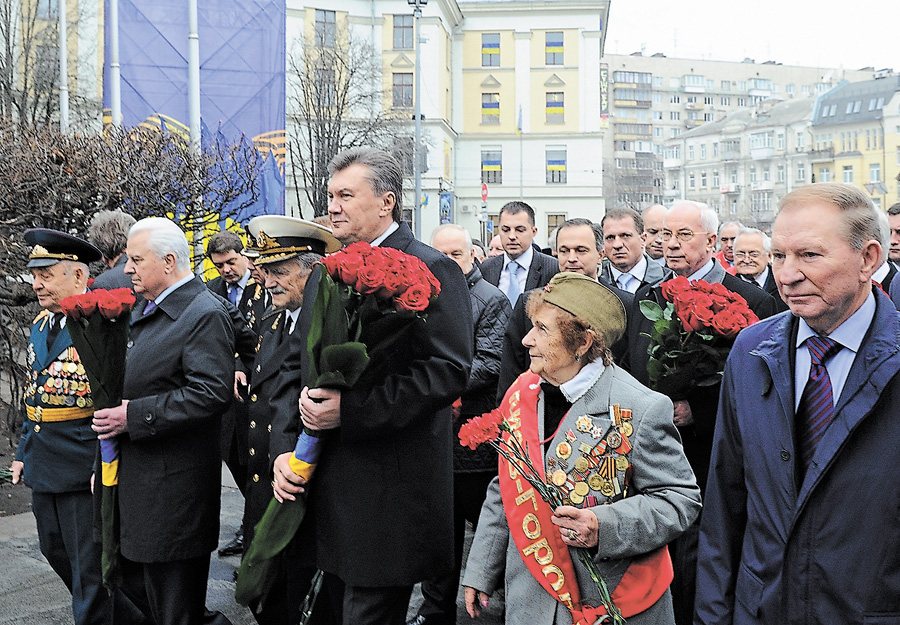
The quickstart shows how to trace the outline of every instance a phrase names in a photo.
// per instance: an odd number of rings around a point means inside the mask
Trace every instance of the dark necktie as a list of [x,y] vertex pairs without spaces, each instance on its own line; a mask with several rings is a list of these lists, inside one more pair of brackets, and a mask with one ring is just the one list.
[[50,321],[50,325],[47,336],[47,346],[48,350],[51,348],[61,329],[62,320],[64,315],[60,311],[52,314]]
[[832,339],[812,335],[806,342],[811,360],[809,379],[805,387],[797,412],[798,451],[801,462],[801,482],[810,464],[818,443],[835,415],[832,385],[824,362],[843,347]]

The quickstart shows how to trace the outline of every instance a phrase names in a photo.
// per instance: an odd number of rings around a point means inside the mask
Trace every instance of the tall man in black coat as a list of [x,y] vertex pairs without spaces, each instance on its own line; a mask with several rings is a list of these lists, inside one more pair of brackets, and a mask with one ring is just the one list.
[[505,252],[500,256],[489,258],[480,266],[484,279],[505,293],[513,306],[519,296],[526,291],[544,286],[559,271],[556,259],[537,250],[532,244],[537,231],[534,209],[525,202],[514,201],[502,206],[500,213],[500,240]]
[[[146,298],[132,313],[131,338],[126,369],[123,404],[95,412],[93,429],[104,439],[116,437],[120,450],[118,483],[123,592],[157,625],[192,625],[202,623],[211,550],[216,547],[219,528],[221,461],[219,450],[219,421],[231,399],[234,380],[235,326],[223,302],[190,272],[190,251],[183,232],[173,222],[162,218],[149,218],[139,221],[129,232],[126,273],[132,276],[135,290]],[[218,623],[228,622],[221,614]]]
[[[666,213],[662,233],[666,264],[676,275],[685,277],[692,281],[702,279],[710,283],[718,282],[743,297],[761,320],[776,313],[775,300],[762,290],[726,272],[714,257],[718,226],[717,214],[705,204],[689,201],[679,201]],[[696,388],[679,397],[670,397],[674,404],[674,421],[681,436],[684,449],[701,489],[705,488],[709,467],[720,385]],[[696,573],[697,539],[700,519],[671,545],[675,574],[672,590],[677,625],[688,625],[693,617],[693,602]],[[661,285],[647,285],[638,290],[628,318],[627,331],[631,374],[643,384],[649,385],[648,362],[649,334],[653,324],[640,313],[640,301],[651,300],[665,307]]]
[[[324,388],[302,389],[300,401],[301,422],[312,429],[332,430],[309,487],[307,517],[312,516],[318,566],[325,571],[330,596],[343,596],[333,607],[341,612],[344,625],[403,624],[413,584],[450,570],[453,561],[451,404],[464,392],[473,356],[472,323],[471,306],[464,276],[455,262],[414,238],[406,223],[401,223],[402,168],[387,152],[361,147],[339,153],[330,164],[329,211],[335,236],[345,244],[361,241],[398,249],[422,259],[440,282],[442,292],[427,310],[427,321],[416,324],[409,336],[399,340],[385,367],[367,372],[353,389],[342,391]],[[272,448],[276,497],[294,498],[306,484],[291,471],[287,461],[297,437],[277,437],[273,423]]]

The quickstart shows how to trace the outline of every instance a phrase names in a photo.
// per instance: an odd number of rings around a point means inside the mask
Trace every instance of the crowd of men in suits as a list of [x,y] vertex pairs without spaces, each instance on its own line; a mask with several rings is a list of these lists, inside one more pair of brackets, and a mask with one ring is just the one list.
[[[217,547],[221,459],[226,463],[246,500],[242,530],[219,554],[240,555],[254,541],[254,528],[270,500],[306,499],[310,513],[280,560],[267,601],[250,605],[259,623],[298,624],[317,569],[325,571],[311,623],[405,623],[412,586],[422,581],[424,603],[409,625],[454,624],[465,522],[476,523],[497,456],[453,444],[461,423],[496,406],[506,389],[528,366],[526,300],[560,271],[579,273],[605,284],[624,302],[628,332],[611,347],[616,363],[646,385],[650,321],[640,311],[644,300],[664,305],[661,284],[674,276],[720,284],[742,297],[761,320],[790,310],[743,333],[722,382],[672,397],[675,424],[698,483],[712,505],[670,548],[676,573],[672,590],[677,622],[774,622],[787,597],[806,606],[791,622],[825,622],[815,601],[828,590],[799,561],[813,553],[832,563],[849,548],[834,542],[852,533],[826,511],[830,501],[855,487],[849,466],[889,454],[882,439],[899,426],[881,395],[894,393],[893,372],[900,367],[900,321],[888,295],[900,302],[900,203],[883,214],[847,185],[814,185],[816,192],[788,194],[771,235],[735,222],[720,224],[716,212],[698,201],[608,211],[599,224],[580,217],[567,220],[553,232],[555,258],[537,249],[535,213],[525,201],[508,202],[499,213],[499,234],[482,262],[469,232],[451,223],[436,229],[427,245],[415,239],[401,216],[402,174],[396,160],[380,150],[361,148],[337,154],[329,169],[330,228],[287,216],[261,216],[247,223],[248,244],[229,231],[211,237],[206,252],[220,276],[205,284],[191,272],[185,234],[167,218],[134,219],[120,212],[98,214],[89,232],[93,245],[64,233],[36,230],[27,235],[35,291],[45,312],[35,320],[28,359],[32,374],[21,443],[12,469],[32,486],[42,551],[72,591],[75,623],[227,623],[203,608],[211,551]],[[414,334],[398,343],[389,364],[350,389],[307,388],[307,337],[323,256],[358,241],[400,249],[423,260],[441,282],[441,293]],[[109,269],[95,279],[95,288],[127,286],[136,292],[122,405],[101,410],[61,411],[50,388],[80,366],[59,311],[62,297],[85,292],[87,262],[101,259]],[[89,518],[95,437],[118,440],[122,578],[111,600],[100,586],[99,561]],[[856,597],[827,597],[834,610],[893,613],[900,591],[889,574],[876,586],[881,603],[864,586],[874,575],[853,569],[857,577],[828,572],[829,591],[859,587]],[[801,450],[808,367],[818,365],[837,380],[828,395],[822,449]],[[291,454],[303,427],[330,432],[325,453],[310,484],[291,470]],[[895,508],[900,489],[881,474],[868,489]],[[785,412],[769,440],[753,405],[762,402],[769,413]],[[44,468],[60,465],[59,455],[82,464],[63,484]],[[783,577],[786,568],[798,569],[806,595]],[[837,350],[806,346],[836,335]],[[841,324],[852,319],[858,339],[848,340]],[[779,503],[778,516],[763,510],[773,494]],[[894,555],[875,570],[892,569]],[[879,530],[870,521],[864,537]],[[740,380],[745,366],[752,383]]]

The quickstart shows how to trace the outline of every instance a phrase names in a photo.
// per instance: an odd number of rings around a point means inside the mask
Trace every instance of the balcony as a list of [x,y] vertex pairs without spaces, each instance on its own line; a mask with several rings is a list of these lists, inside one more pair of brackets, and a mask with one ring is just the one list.
[[769,191],[774,189],[774,181],[770,180],[762,180],[749,183],[752,191]]
[[720,186],[719,189],[721,194],[732,194],[740,192],[741,185],[734,183],[729,183]]
[[739,149],[725,149],[721,151],[722,156],[721,157],[723,160],[728,161],[740,160],[741,156],[741,153]]
[[812,150],[807,154],[811,163],[815,163],[832,161],[834,158],[834,147],[830,147],[819,150]]
[[775,155],[775,147],[756,147],[750,149],[750,156],[752,160],[767,160],[773,158]]

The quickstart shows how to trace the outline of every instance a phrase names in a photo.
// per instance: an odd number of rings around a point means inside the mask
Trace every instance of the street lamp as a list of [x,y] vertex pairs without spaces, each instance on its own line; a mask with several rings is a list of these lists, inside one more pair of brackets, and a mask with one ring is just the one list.
[[421,66],[420,53],[420,45],[421,41],[419,20],[422,14],[422,7],[427,5],[427,0],[407,0],[409,6],[413,8],[415,36],[414,115],[414,124],[415,132],[413,156],[415,183],[414,208],[414,233],[417,238],[421,239],[421,205],[422,189],[420,156],[421,148],[421,128],[420,71]]

